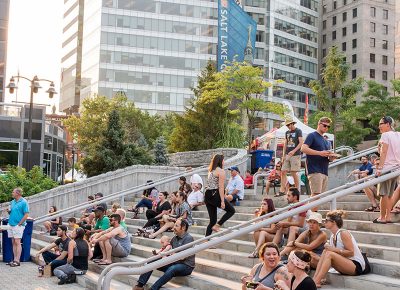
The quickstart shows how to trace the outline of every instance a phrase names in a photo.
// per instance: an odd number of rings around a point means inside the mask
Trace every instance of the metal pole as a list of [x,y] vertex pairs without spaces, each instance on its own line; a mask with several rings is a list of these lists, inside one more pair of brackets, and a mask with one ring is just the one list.
[[74,181],[74,174],[75,158],[75,149],[73,144],[72,147],[72,184]]
[[32,137],[32,121],[33,101],[34,87],[34,83],[35,77],[31,82],[30,102],[29,107],[29,114],[28,133],[28,140],[26,149],[27,155],[27,166],[26,170],[29,171],[31,168],[31,153],[32,145],[31,147]]

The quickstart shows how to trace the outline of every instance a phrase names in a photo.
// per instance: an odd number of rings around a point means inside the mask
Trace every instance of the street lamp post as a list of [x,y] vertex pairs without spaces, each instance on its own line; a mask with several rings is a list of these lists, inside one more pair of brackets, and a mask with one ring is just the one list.
[[26,148],[28,162],[27,163],[27,169],[30,170],[31,164],[32,137],[32,122],[33,100],[33,96],[35,92],[36,94],[41,87],[39,82],[43,81],[50,82],[50,86],[46,93],[48,93],[50,99],[57,93],[54,87],[55,86],[53,81],[45,79],[39,79],[36,75],[32,79],[22,76],[18,74],[17,76],[11,76],[10,82],[6,88],[8,88],[11,95],[18,88],[15,83],[15,79],[24,79],[30,82],[31,84],[30,96],[29,111],[28,135],[28,140]]

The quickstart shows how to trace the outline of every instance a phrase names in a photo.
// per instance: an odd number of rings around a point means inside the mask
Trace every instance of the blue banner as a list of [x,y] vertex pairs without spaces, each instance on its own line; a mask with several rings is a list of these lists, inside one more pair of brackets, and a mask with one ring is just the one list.
[[235,0],[218,0],[218,42],[217,61],[218,71],[220,71],[226,67],[227,63],[231,62],[235,60],[240,62],[244,61],[245,50],[247,45],[250,33],[250,41],[253,53],[254,55],[257,24],[236,2]]

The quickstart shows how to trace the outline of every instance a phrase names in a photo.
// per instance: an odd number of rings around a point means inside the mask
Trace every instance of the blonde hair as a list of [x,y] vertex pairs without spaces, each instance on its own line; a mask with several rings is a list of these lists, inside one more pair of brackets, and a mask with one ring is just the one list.
[[332,123],[332,120],[328,117],[323,117],[319,119],[319,123],[323,122],[324,123],[330,123],[328,124]]
[[326,217],[330,219],[334,222],[335,222],[338,227],[341,228],[343,225],[343,219],[346,215],[346,212],[342,210],[335,210],[327,213]]

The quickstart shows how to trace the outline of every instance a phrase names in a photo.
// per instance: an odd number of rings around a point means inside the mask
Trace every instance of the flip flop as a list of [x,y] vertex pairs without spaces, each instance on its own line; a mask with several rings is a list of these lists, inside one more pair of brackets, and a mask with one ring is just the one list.
[[14,260],[11,264],[10,262],[10,267],[15,267],[20,266],[20,263],[15,261]]
[[110,265],[113,263],[105,262],[99,262],[98,265]]
[[386,224],[387,222],[386,221],[382,221],[377,218],[372,221],[372,222],[378,224]]
[[396,207],[392,209],[391,213],[394,214],[400,214],[400,208],[398,207]]

